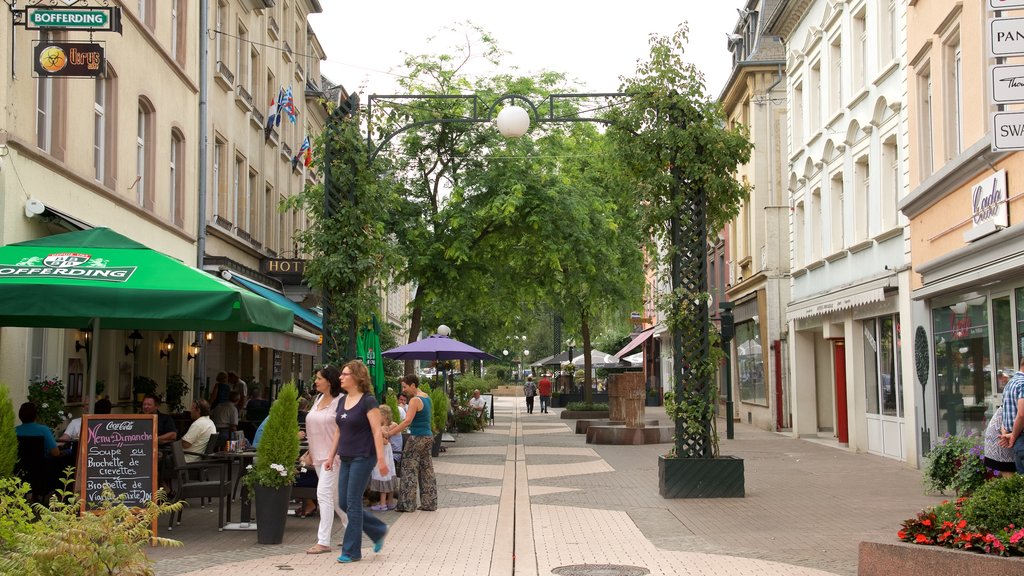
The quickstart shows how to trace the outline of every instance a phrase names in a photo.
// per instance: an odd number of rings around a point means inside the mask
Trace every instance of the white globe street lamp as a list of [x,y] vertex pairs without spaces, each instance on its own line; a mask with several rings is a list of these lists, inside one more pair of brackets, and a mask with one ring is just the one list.
[[451,329],[446,325],[442,324],[437,327],[437,334],[441,336],[447,337],[451,334]]
[[528,112],[522,107],[515,105],[511,105],[503,108],[498,114],[496,120],[496,124],[500,133],[507,138],[515,138],[523,136],[529,129],[530,125],[530,118]]

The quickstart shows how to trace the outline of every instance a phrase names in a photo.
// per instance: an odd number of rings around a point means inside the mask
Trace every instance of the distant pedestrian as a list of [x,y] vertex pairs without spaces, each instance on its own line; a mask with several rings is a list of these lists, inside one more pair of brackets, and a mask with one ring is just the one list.
[[226,402],[230,401],[230,394],[232,390],[231,386],[228,382],[228,373],[224,371],[219,371],[216,376],[214,384],[212,388],[209,400],[209,404],[212,409],[222,402]]
[[525,397],[526,399],[527,413],[532,414],[534,407],[534,399],[537,394],[538,390],[537,384],[533,381],[533,376],[528,376],[523,388]]
[[538,393],[540,397],[540,408],[542,413],[548,413],[548,408],[550,403],[552,391],[552,384],[549,374],[545,373],[542,377],[538,384]]

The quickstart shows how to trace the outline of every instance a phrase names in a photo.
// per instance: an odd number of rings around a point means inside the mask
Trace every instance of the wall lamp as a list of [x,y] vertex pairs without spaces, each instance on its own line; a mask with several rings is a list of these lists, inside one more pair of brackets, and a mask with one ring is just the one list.
[[90,345],[91,335],[91,330],[85,329],[87,330],[81,330],[82,338],[81,340],[76,339],[75,345],[75,349],[76,353],[84,349],[88,350]]
[[173,349],[175,345],[175,341],[170,334],[163,340],[160,353],[160,359],[169,358]]
[[200,346],[198,340],[194,340],[189,346],[189,351],[187,354],[187,360],[191,361],[197,357],[199,353],[199,348]]
[[142,334],[136,329],[126,337],[131,341],[131,345],[126,344],[124,347],[124,352],[125,356],[132,355],[136,353],[139,343],[143,338]]
[[205,332],[205,340],[208,344],[214,340],[214,336],[213,332]]

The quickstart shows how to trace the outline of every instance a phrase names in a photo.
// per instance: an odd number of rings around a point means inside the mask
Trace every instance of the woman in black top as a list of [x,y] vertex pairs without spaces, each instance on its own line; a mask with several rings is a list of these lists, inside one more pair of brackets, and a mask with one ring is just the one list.
[[[362,532],[366,533],[374,544],[374,552],[380,552],[388,529],[386,524],[362,507],[362,497],[368,485],[374,464],[382,475],[386,475],[391,465],[385,458],[382,446],[381,424],[377,401],[370,391],[370,379],[367,368],[362,362],[355,360],[344,365],[341,372],[341,386],[344,393],[339,402],[336,418],[338,426],[334,439],[334,452],[341,458],[338,482],[339,506],[347,515],[348,523],[343,537],[342,552],[338,559],[342,564],[361,560]],[[332,464],[328,462],[324,467],[329,470]]]

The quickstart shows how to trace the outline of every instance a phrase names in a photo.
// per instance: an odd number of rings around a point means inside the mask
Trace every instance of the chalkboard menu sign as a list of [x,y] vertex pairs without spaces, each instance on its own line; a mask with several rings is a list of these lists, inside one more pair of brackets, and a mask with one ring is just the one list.
[[86,510],[100,501],[104,485],[109,485],[115,496],[123,496],[125,505],[131,507],[145,507],[154,497],[157,485],[157,415],[84,415],[82,424],[79,461],[79,482],[81,499]]

